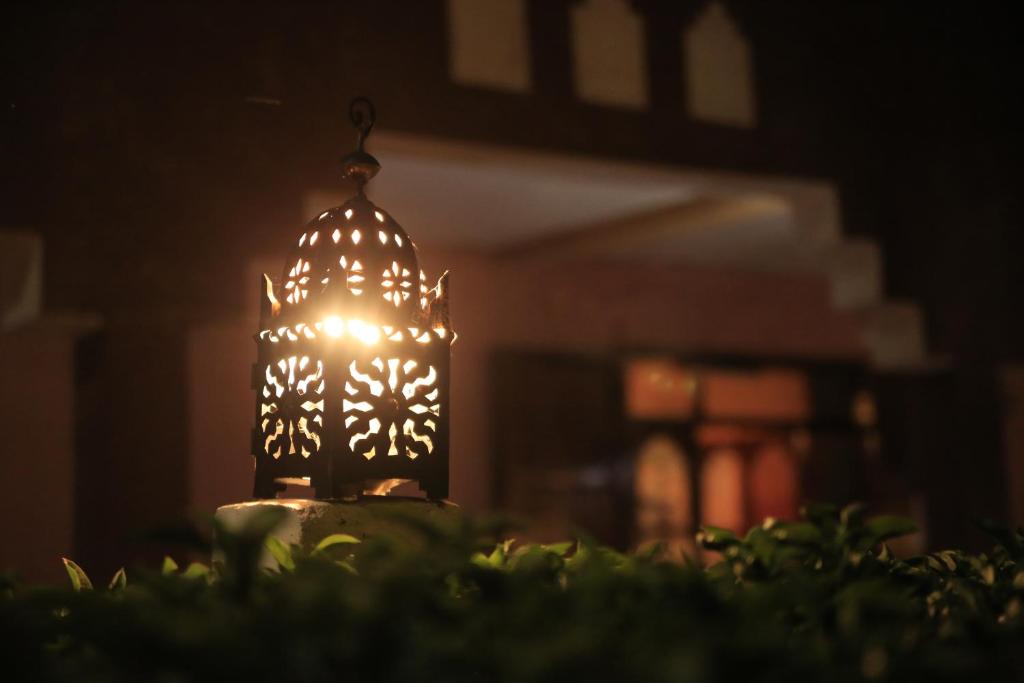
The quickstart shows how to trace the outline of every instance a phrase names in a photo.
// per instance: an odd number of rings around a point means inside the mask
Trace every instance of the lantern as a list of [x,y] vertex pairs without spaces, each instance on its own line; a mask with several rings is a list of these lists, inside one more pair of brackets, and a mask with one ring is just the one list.
[[343,176],[354,181],[358,190],[351,199],[314,217],[295,239],[279,280],[263,274],[260,286],[261,311],[252,386],[257,393],[252,448],[255,459],[255,498],[272,498],[288,484],[312,485],[317,498],[351,497],[390,481],[415,480],[430,499],[448,496],[448,396],[450,349],[454,336],[449,323],[447,272],[431,287],[419,267],[415,243],[390,215],[367,198],[363,187],[380,170],[380,164],[362,148],[376,118],[372,104],[362,97],[351,103],[350,116],[358,132],[357,150],[343,160]]

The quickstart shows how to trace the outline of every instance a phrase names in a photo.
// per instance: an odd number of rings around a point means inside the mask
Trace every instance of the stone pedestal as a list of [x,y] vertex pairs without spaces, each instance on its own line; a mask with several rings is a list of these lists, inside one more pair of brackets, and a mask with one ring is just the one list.
[[[429,521],[442,527],[459,524],[460,514],[459,507],[448,501],[430,501],[422,499],[385,496],[364,496],[352,501],[331,501],[300,499],[279,499],[254,501],[221,506],[215,513],[216,520],[228,530],[242,528],[253,515],[269,508],[277,508],[286,511],[284,520],[271,534],[286,544],[299,546],[306,552],[312,550],[320,540],[334,533],[349,534],[361,540],[379,536],[385,536],[414,543],[420,538],[417,532],[401,520],[410,516]],[[276,566],[273,560],[266,551],[260,563],[266,566]]]

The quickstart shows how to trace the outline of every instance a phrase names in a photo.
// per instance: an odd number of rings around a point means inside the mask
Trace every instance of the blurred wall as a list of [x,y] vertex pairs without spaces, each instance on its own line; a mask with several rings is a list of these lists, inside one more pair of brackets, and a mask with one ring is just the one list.
[[0,415],[4,416],[4,448],[0,463],[0,477],[4,490],[0,498],[0,570],[15,568],[26,578],[54,581],[65,574],[59,558],[74,556],[76,490],[75,485],[75,403],[74,354],[78,331],[73,326],[38,322],[16,331],[0,333]]

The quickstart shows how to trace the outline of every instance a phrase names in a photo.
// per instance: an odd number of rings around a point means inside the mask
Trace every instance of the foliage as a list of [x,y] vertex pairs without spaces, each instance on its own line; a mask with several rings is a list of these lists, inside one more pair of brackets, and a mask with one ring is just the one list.
[[[894,558],[884,541],[914,530],[906,519],[868,516],[856,505],[840,510],[823,506],[808,508],[797,522],[769,520],[740,537],[723,529],[703,528],[698,540],[723,560],[708,568],[665,561],[656,547],[630,556],[584,541],[544,546],[493,541],[496,529],[467,520],[453,533],[412,517],[407,520],[425,542],[413,544],[333,534],[308,553],[267,536],[279,519],[261,516],[237,534],[219,533],[224,562],[181,568],[169,557],[159,571],[119,571],[107,586],[92,583],[82,568],[65,559],[72,590],[24,586],[0,579],[0,651],[4,680],[147,681],[251,680],[336,681],[885,681],[1021,680],[1024,669],[1024,562],[1024,536],[991,527],[999,544],[987,556],[945,551],[905,560]],[[265,547],[277,563],[274,570],[260,569],[259,558]]]

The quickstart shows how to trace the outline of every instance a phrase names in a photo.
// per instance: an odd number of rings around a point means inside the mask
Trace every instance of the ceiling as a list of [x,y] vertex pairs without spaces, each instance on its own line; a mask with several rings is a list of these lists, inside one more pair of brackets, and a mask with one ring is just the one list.
[[[395,217],[419,244],[519,254],[541,250],[650,261],[688,261],[772,269],[812,266],[818,241],[801,229],[796,213],[802,193],[821,193],[817,183],[799,181],[743,177],[719,173],[643,166],[608,160],[550,155],[544,152],[481,147],[376,131],[370,151],[381,161],[383,169],[367,190],[370,198]],[[341,193],[313,192],[308,196],[307,214],[341,201]]]

